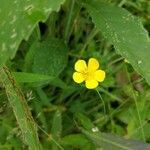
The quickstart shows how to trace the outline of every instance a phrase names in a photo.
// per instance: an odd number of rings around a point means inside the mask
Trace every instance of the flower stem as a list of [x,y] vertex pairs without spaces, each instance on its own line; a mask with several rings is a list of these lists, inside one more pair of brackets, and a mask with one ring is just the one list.
[[106,108],[105,103],[99,91],[98,90],[97,88],[96,91],[103,105],[104,114],[106,114]]

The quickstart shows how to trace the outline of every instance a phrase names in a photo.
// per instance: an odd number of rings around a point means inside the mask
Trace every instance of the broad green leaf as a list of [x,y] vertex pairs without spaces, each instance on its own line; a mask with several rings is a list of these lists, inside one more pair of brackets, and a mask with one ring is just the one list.
[[105,150],[141,150],[141,149],[145,150],[149,150],[150,148],[150,144],[144,143],[140,141],[130,140],[125,139],[117,136],[115,135],[104,133],[96,132],[94,133],[84,130],[81,131],[90,139],[99,147],[101,147]]
[[32,82],[34,87],[34,84],[37,88],[37,83],[40,87],[41,85],[50,84],[54,86],[59,87],[64,89],[68,87],[62,80],[56,77],[46,75],[38,74],[31,73],[21,72],[14,72],[12,73],[14,76],[16,81],[20,83],[31,83],[32,85]]
[[94,144],[92,143],[91,142],[85,135],[81,134],[69,134],[71,135],[67,135],[61,139],[61,144],[62,142],[63,146],[69,146],[74,149],[87,150],[96,150],[96,148]]
[[76,113],[75,116],[77,119],[79,123],[80,121],[80,123],[85,129],[90,130],[95,127],[91,120],[86,116],[81,113]]
[[27,149],[32,150],[40,150],[41,148],[39,140],[37,131],[37,127],[32,116],[28,106],[27,102],[24,97],[24,96],[21,91],[18,87],[14,79],[14,78],[9,70],[6,67],[0,70],[0,81],[3,85],[6,91],[7,96],[10,104],[12,108],[18,124],[20,129],[21,129],[22,136],[25,143],[26,144],[27,144],[29,148]]
[[13,74],[17,82],[28,83],[39,82],[52,80],[55,78],[50,76],[45,75],[37,74],[30,73],[20,72],[13,72]]
[[149,84],[150,84],[150,63],[149,59],[150,55],[150,40],[147,33],[139,19],[133,16],[127,11],[122,8],[117,7],[107,3],[103,3],[98,0],[82,0],[83,4],[87,9],[89,12],[91,16],[93,21],[98,29],[102,32],[105,38],[111,42],[114,46],[118,54],[119,54],[126,58],[131,64],[135,69],[138,72],[144,77]]
[[67,63],[67,54],[68,50],[66,46],[62,40],[58,39],[48,39],[45,41],[39,42],[35,42],[31,47],[27,55],[26,59],[26,63],[25,67],[26,71],[32,71],[35,73],[40,74],[53,76],[55,77],[59,75],[63,70]]
[[62,138],[61,142],[65,145],[73,145],[71,146],[80,145],[84,145],[88,143],[89,142],[87,138],[82,134],[70,134],[72,135],[68,135]]
[[65,1],[63,0],[12,0],[1,0],[0,5],[0,55],[0,67],[2,67],[7,60],[14,57],[20,43],[23,39],[27,40],[29,36],[39,21],[44,21],[48,18],[49,14],[53,11],[58,11],[60,7],[60,5]]

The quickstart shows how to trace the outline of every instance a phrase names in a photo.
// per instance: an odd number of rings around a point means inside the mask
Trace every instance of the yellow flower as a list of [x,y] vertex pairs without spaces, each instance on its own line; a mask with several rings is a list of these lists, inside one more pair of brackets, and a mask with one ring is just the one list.
[[90,58],[87,65],[84,60],[78,60],[75,64],[75,68],[76,72],[73,73],[73,80],[77,83],[81,83],[85,81],[85,86],[89,89],[93,89],[97,87],[98,86],[98,82],[102,82],[105,78],[105,71],[101,70],[99,70],[99,62],[94,58]]

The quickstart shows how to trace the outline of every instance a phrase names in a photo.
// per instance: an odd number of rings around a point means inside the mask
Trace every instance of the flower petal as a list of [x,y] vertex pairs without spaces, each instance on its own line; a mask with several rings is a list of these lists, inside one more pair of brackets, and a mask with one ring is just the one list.
[[78,72],[74,72],[73,75],[73,80],[77,83],[81,83],[85,80],[83,74]]
[[94,58],[90,58],[88,62],[88,70],[91,71],[95,71],[99,68],[99,64],[98,60]]
[[94,74],[94,77],[97,81],[102,82],[105,78],[106,74],[105,71],[101,70],[97,70]]
[[75,64],[75,70],[79,72],[83,72],[83,71],[87,70],[87,66],[85,61],[83,60],[78,60]]
[[85,82],[87,83],[85,84],[88,89],[93,89],[97,87],[98,86],[98,82],[95,80],[86,80]]

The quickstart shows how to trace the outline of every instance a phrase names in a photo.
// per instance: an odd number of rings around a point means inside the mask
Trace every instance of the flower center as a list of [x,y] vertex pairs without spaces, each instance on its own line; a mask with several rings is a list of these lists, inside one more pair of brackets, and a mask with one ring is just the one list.
[[86,70],[82,73],[86,81],[87,80],[93,79],[94,73],[92,72],[88,72],[90,71]]

